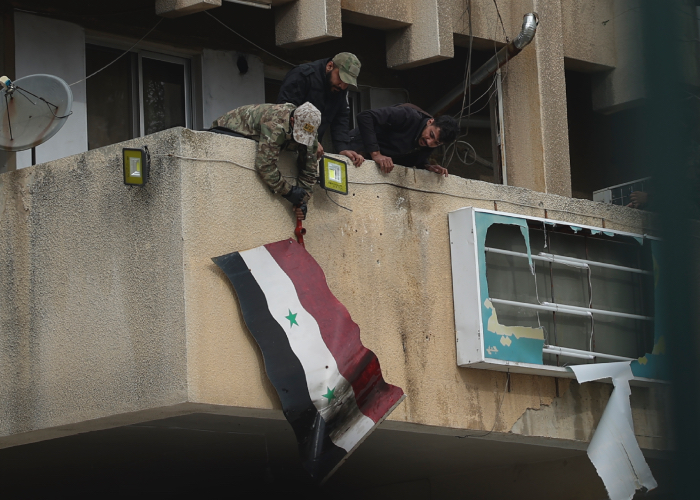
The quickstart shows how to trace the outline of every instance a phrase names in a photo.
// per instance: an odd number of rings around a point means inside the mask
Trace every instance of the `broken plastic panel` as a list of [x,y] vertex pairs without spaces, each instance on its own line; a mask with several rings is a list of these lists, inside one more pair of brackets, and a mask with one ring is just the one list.
[[658,268],[654,267],[654,256],[658,251],[658,240],[647,236],[556,221],[470,208],[449,213],[452,255],[453,282],[458,358],[458,365],[563,376],[572,376],[564,367],[583,364],[629,361],[637,379],[665,379],[662,332],[657,327],[655,288],[658,281]]

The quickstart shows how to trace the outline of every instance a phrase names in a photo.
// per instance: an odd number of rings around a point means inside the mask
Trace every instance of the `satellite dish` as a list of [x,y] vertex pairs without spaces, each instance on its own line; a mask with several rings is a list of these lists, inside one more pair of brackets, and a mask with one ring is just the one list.
[[30,149],[48,140],[57,133],[72,113],[73,96],[70,87],[62,79],[51,75],[39,74],[21,78],[13,82],[4,76],[0,78],[0,132],[0,149],[8,151],[20,151]]

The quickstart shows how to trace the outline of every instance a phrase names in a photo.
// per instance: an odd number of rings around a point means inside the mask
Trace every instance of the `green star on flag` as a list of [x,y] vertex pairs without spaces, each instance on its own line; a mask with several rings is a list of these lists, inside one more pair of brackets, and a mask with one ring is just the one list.
[[296,320],[297,313],[292,314],[291,310],[287,310],[289,311],[289,315],[284,318],[288,319],[290,322],[290,328],[294,325],[300,326],[299,325]]
[[329,389],[331,388],[327,387],[327,393],[321,396],[327,398],[329,403],[333,398],[334,400],[336,397],[334,394],[335,388],[333,389]]

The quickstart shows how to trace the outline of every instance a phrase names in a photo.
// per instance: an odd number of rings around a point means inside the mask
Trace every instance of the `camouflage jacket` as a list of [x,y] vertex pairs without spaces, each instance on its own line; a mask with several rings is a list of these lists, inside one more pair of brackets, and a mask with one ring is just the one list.
[[292,130],[290,124],[290,114],[297,106],[288,104],[263,104],[242,106],[227,113],[213,122],[213,127],[219,126],[228,128],[259,142],[256,158],[255,167],[258,173],[274,192],[283,195],[287,194],[291,190],[291,185],[282,176],[277,167],[277,160],[282,149],[296,149],[300,155],[297,164],[299,168],[298,183],[311,196],[313,186],[316,180],[317,170],[316,150],[318,145],[317,139],[310,149],[295,142],[292,138]]

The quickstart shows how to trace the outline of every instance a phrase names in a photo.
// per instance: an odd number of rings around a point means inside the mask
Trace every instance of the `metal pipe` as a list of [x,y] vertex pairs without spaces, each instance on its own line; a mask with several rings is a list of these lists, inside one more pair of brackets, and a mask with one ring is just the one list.
[[[571,262],[562,260],[557,256],[549,254],[541,253],[538,255],[532,254],[531,257],[533,260],[558,263],[582,269],[589,269],[588,264],[584,263]],[[529,256],[525,253],[493,248],[489,247],[483,248],[486,252],[499,254],[518,257],[526,258]]]
[[545,346],[543,349],[543,353],[555,354],[556,355],[567,356],[576,358],[592,360],[595,359],[595,356],[588,354],[583,354],[563,352],[562,350],[553,346]]
[[592,314],[604,315],[609,316],[640,320],[653,321],[654,317],[619,312],[587,308],[576,306],[544,302],[540,304],[535,304],[516,301],[512,301],[503,299],[490,298],[491,302],[495,304],[501,304],[527,308],[546,311],[555,312],[588,317]]
[[548,353],[564,355],[574,357],[578,357],[591,359],[596,358],[608,359],[618,361],[633,361],[635,358],[630,358],[607,354],[601,353],[557,346],[544,345],[543,352],[548,352]]
[[572,263],[584,263],[591,266],[600,267],[635,273],[649,275],[653,274],[650,271],[622,266],[583,259],[561,256],[555,256],[541,251],[539,255],[544,257],[549,256],[555,257],[561,261],[567,261],[561,263],[567,264]]
[[515,39],[503,47],[493,56],[470,76],[469,81],[466,80],[452,90],[441,99],[434,104],[428,111],[432,115],[436,116],[441,114],[454,105],[457,101],[464,94],[467,84],[474,86],[479,84],[493,74],[510,59],[511,59],[521,52],[523,48],[531,42],[535,35],[539,20],[536,13],[529,13],[524,16],[521,31]]

